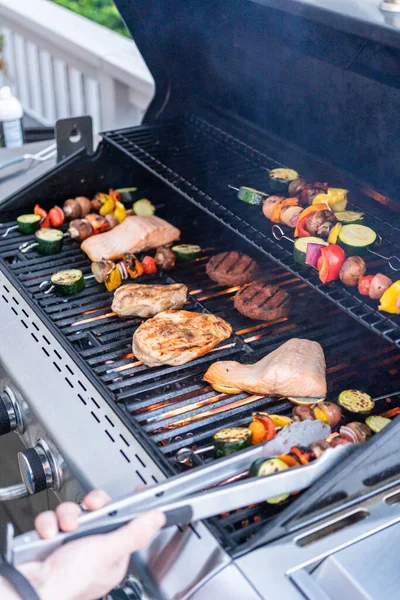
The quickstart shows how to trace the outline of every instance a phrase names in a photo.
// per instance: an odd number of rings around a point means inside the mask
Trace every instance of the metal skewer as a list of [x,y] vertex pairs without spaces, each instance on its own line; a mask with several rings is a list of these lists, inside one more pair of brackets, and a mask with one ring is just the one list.
[[[25,242],[19,246],[18,250],[23,253],[25,254],[26,253],[35,247],[38,246],[38,242]],[[70,237],[70,233],[69,232],[65,232],[63,235],[64,238],[69,237]]]
[[17,229],[18,227],[18,225],[16,225],[8,227],[4,234],[3,233],[1,237],[3,237],[3,238],[8,236],[9,232]]

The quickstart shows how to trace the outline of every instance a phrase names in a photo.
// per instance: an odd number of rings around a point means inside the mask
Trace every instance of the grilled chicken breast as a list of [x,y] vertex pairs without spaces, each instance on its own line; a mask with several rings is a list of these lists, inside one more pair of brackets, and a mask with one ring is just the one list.
[[166,364],[175,366],[184,364],[209,352],[220,342],[230,337],[232,333],[232,328],[229,324],[219,317],[209,314],[196,313],[182,310],[178,311],[167,310],[140,325],[133,335],[132,349],[136,358],[148,366],[153,367]]
[[103,260],[116,260],[121,258],[124,253],[136,253],[146,249],[161,246],[172,242],[180,237],[180,230],[159,217],[153,216],[142,217],[140,216],[129,216],[122,223],[111,230],[107,232],[89,237],[81,244],[81,248],[88,256],[92,262]]
[[326,385],[325,360],[322,348],[318,343],[304,339],[293,338],[259,361],[252,365],[245,365],[232,361],[224,361],[213,363],[206,372],[204,379],[210,383],[228,386],[252,393],[271,396],[324,398],[327,391]]
[[144,318],[152,317],[159,313],[168,309],[179,309],[186,303],[188,288],[183,284],[157,285],[133,284],[127,284],[121,286],[115,291],[112,306],[112,311],[120,317],[138,316]]

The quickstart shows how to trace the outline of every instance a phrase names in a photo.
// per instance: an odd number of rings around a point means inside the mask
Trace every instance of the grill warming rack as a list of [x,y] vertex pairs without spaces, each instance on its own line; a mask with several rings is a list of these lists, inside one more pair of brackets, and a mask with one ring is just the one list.
[[[386,315],[378,312],[377,303],[360,296],[357,291],[334,282],[322,285],[315,272],[294,262],[291,242],[274,240],[271,231],[272,224],[260,214],[260,207],[251,207],[237,200],[236,195],[229,187],[248,186],[268,191],[268,171],[279,166],[297,167],[296,163],[284,165],[213,124],[191,114],[184,117],[162,125],[105,133],[105,139],[182,194],[193,203],[213,216],[263,253],[303,280],[369,329],[400,347],[400,316]],[[383,243],[376,251],[388,258],[394,255],[400,259],[400,215],[392,212],[390,224],[386,215],[369,212],[363,200],[362,207],[350,202],[348,208],[366,213],[370,226],[381,236]],[[365,259],[372,273],[379,271],[393,277],[386,261],[369,256]],[[383,198],[378,193],[363,187],[364,201],[367,194],[374,198]],[[348,188],[354,188],[354,182],[348,181]],[[299,171],[312,179],[313,175]],[[361,198],[360,190],[356,190],[357,197]],[[333,187],[336,181],[328,181]]]

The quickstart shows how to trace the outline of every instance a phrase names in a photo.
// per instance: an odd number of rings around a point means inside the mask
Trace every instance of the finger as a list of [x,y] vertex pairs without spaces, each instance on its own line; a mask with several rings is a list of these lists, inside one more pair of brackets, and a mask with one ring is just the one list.
[[142,490],[146,488],[147,486],[144,484],[138,484],[135,488],[135,492],[141,491]]
[[157,510],[153,510],[140,516],[126,525],[122,527],[113,533],[107,535],[108,543],[108,547],[112,555],[116,558],[131,554],[146,547],[155,533],[156,533],[165,525],[166,519],[165,514]]
[[81,513],[80,506],[72,502],[66,502],[59,505],[56,509],[56,513],[58,521],[59,528],[63,531],[68,532],[74,531],[78,526],[78,519]]
[[45,511],[37,516],[35,520],[35,527],[40,537],[44,539],[50,538],[56,536],[59,530],[58,525],[57,518],[56,514],[52,511]]
[[84,505],[87,509],[91,511],[100,509],[111,501],[110,497],[105,491],[101,490],[93,490],[87,494],[83,501]]

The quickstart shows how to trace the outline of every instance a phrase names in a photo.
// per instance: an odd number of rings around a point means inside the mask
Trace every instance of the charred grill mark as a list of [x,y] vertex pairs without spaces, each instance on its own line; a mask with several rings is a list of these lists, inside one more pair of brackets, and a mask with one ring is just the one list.
[[[231,254],[230,252],[226,252],[221,255],[220,254],[220,259],[218,262],[217,260],[215,264],[210,265],[212,268],[212,270],[216,270],[217,269],[222,265],[223,261],[227,258],[229,254]],[[217,258],[216,256],[215,258]]]
[[[271,302],[272,298],[273,298],[281,291],[279,288],[275,288],[272,293],[269,297],[264,299],[264,301],[259,304],[257,308],[261,308],[265,306],[266,304]],[[276,308],[278,307],[273,307]]]

